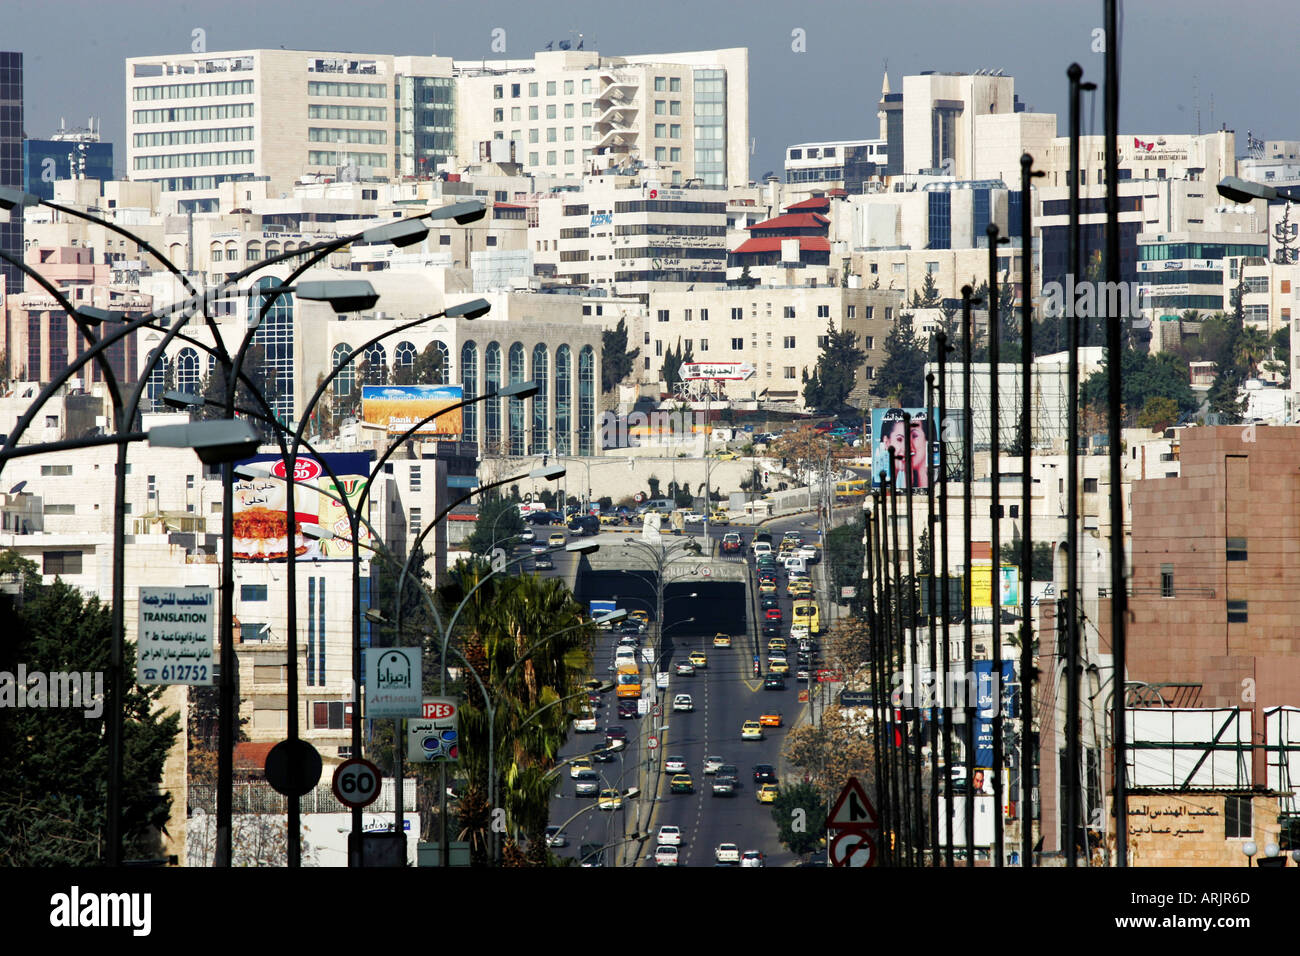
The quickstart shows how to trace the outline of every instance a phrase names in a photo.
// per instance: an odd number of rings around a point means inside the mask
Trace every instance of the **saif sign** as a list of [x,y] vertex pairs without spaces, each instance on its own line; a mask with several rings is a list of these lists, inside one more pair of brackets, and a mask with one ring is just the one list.
[[450,698],[428,698],[423,701],[421,718],[407,720],[407,759],[413,763],[454,762],[459,760],[459,744],[457,723],[459,707],[457,700]]
[[364,648],[365,662],[366,717],[418,717],[423,713],[421,648],[416,647]]
[[139,591],[139,618],[136,681],[142,685],[181,684],[196,686],[213,686],[214,638],[216,609],[214,591],[210,586],[188,587],[141,587]]

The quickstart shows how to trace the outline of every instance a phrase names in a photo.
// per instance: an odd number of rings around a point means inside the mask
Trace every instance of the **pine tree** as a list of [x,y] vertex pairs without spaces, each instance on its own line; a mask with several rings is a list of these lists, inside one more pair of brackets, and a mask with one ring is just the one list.
[[639,347],[629,351],[627,330],[624,319],[620,318],[617,326],[613,329],[602,330],[602,392],[608,392],[631,373],[640,351]]

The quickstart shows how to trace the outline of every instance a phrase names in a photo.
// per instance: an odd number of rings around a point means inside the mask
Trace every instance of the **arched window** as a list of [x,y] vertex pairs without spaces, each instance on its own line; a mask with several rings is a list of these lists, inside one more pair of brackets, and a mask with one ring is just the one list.
[[539,389],[533,400],[532,437],[532,454],[537,455],[550,450],[547,438],[547,427],[549,384],[548,379],[549,370],[548,351],[546,345],[538,343],[533,350],[532,379]]
[[433,340],[433,345],[441,358],[440,368],[435,374],[433,384],[447,384],[453,380],[453,375],[450,350],[446,343],[440,340]]
[[223,258],[223,246],[219,243],[212,243],[210,250],[210,260],[213,262],[221,262]]
[[332,383],[333,392],[336,398],[346,398],[351,396],[355,387],[355,363],[347,361],[352,353],[349,344],[341,343],[336,345],[332,351],[331,360],[331,369],[339,368],[340,364],[344,366]]
[[[166,390],[167,371],[169,363],[165,354],[160,357],[151,369],[148,379],[147,394],[151,410],[157,411],[162,408],[161,396]],[[149,354],[151,362],[156,353],[156,349]]]
[[[509,447],[511,455],[523,455],[525,451],[526,430],[525,421],[525,402],[521,399],[510,399],[508,413],[509,427]],[[511,345],[509,352],[509,383],[513,384],[525,382],[525,351],[522,343],[516,342]]]
[[388,377],[388,371],[387,352],[381,344],[375,343],[366,349],[364,356],[364,365],[365,369],[362,385],[382,385],[387,383]]
[[[477,370],[477,347],[475,342],[467,341],[462,345],[460,363],[460,377],[463,399],[467,401],[477,396],[478,375]],[[478,439],[478,405],[467,405],[462,409],[463,421],[463,440],[476,443]]]
[[180,350],[175,359],[174,388],[181,391],[197,394],[201,392],[198,355],[194,348],[187,347]]
[[247,244],[246,251],[246,261],[251,262],[261,261],[262,257],[262,244],[258,241],[251,241]]
[[560,455],[572,455],[571,435],[572,427],[572,357],[570,347],[565,344],[558,347],[556,354],[555,395],[555,407],[556,453]]
[[[253,345],[262,349],[262,369],[264,376],[266,397],[278,420],[288,425],[294,418],[294,391],[295,375],[293,325],[294,309],[294,297],[288,294],[273,297],[271,306],[253,338]],[[258,280],[249,297],[249,307],[256,313],[267,298],[259,294],[261,290],[273,288],[281,284],[282,279],[267,276]]]
[[281,247],[278,241],[268,241],[265,250],[265,254],[268,259],[275,257],[281,254]]
[[586,346],[581,349],[579,356],[579,385],[578,428],[579,455],[594,455],[595,435],[595,364],[594,349],[590,346]]
[[225,260],[229,262],[239,262],[240,258],[237,245],[233,240],[226,243],[226,250]]
[[394,373],[401,369],[409,369],[414,365],[417,354],[417,350],[412,342],[404,340],[398,343],[394,349],[393,366]]
[[[488,453],[496,453],[501,439],[501,403],[499,399],[488,399],[485,403],[485,425],[484,438]],[[501,387],[502,364],[501,348],[498,342],[490,342],[487,347],[485,353],[484,394],[491,394]]]

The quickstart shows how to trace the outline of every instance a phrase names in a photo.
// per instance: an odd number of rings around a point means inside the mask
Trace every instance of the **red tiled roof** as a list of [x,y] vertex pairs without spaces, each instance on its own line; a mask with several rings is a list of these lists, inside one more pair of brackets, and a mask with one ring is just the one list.
[[750,230],[760,229],[764,230],[773,229],[818,228],[828,227],[830,220],[826,217],[815,213],[803,213],[787,214],[745,227]]
[[264,767],[267,756],[276,743],[244,742],[235,744],[234,759],[234,768],[238,770],[252,770],[261,771]]
[[819,197],[815,196],[794,204],[784,207],[787,212],[824,210],[829,209],[830,203],[828,198],[824,196]]
[[[751,237],[731,252],[735,254],[769,252],[780,251],[782,242],[787,240],[782,237]],[[830,252],[830,241],[824,237],[806,236],[787,238],[798,238],[801,252]]]

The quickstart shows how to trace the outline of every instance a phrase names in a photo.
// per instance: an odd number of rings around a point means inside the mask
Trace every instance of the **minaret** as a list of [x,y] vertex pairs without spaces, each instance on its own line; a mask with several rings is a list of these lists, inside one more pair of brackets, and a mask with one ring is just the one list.
[[883,108],[885,98],[890,92],[890,84],[886,65],[883,77],[881,97],[880,103],[881,107],[878,111],[879,131],[879,138],[882,140],[887,140],[887,124],[886,115]]

